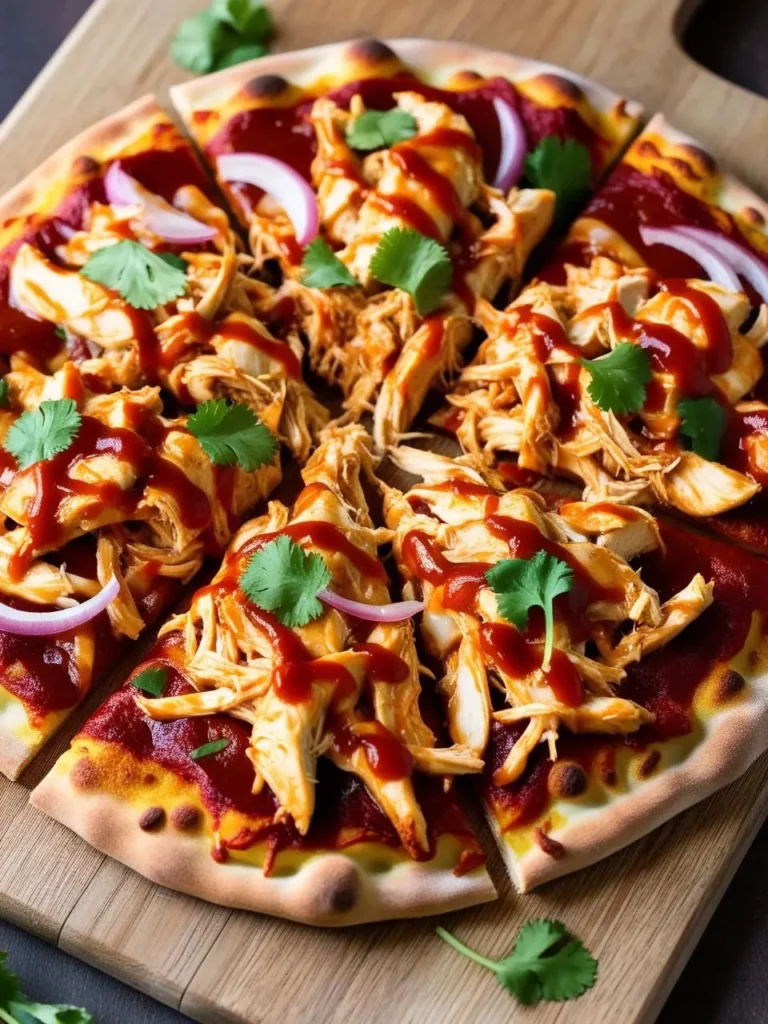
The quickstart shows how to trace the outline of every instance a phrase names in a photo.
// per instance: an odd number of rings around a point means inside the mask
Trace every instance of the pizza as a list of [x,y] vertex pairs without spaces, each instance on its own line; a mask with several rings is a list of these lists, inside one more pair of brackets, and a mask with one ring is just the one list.
[[[281,617],[247,600],[244,579],[253,558],[273,552],[281,539],[315,555],[327,570],[334,593],[346,601],[382,606],[389,601],[387,576],[377,551],[389,534],[371,524],[361,479],[373,471],[368,435],[360,426],[335,429],[312,456],[303,471],[304,488],[291,509],[276,501],[237,532],[213,581],[195,593],[187,611],[170,619],[161,629],[158,643],[130,680],[83,727],[59,762],[33,793],[31,801],[105,851],[157,881],[220,902],[329,926],[440,911],[494,898],[480,848],[455,798],[453,776],[478,770],[481,763],[464,747],[439,746],[420,709],[419,665],[411,621],[371,624],[325,603],[316,618],[290,629]],[[149,672],[162,675],[158,696],[146,697],[137,688]]]
[[[93,599],[114,578],[121,592],[106,610],[76,628],[51,634],[43,622],[44,639],[4,632],[0,636],[0,771],[14,778],[91,688],[107,677],[128,641],[136,639],[200,569],[205,556],[222,552],[242,518],[281,480],[279,460],[268,443],[266,464],[212,461],[187,424],[196,410],[224,401],[305,456],[328,416],[302,382],[300,357],[288,343],[274,338],[257,313],[263,298],[262,286],[250,276],[248,259],[193,152],[164,111],[151,98],[139,101],[73,140],[0,201],[0,319],[3,400],[0,415],[3,531],[0,540],[0,594],[10,608],[40,614]],[[90,259],[123,244],[153,258],[172,275],[171,296],[130,305],[117,290],[87,276]],[[161,262],[158,252],[176,260],[183,271]],[[132,273],[130,262],[117,271]]]
[[[0,771],[15,778],[91,689],[104,698],[33,792],[32,804],[152,880],[215,902],[326,926],[457,910],[495,897],[485,863],[484,814],[520,891],[605,857],[740,774],[765,747],[767,595],[763,570],[768,421],[762,351],[768,336],[768,206],[719,169],[710,155],[657,117],[640,133],[640,106],[554,66],[456,44],[408,40],[348,43],[259,59],[175,88],[172,97],[198,151],[151,96],[83,132],[0,200]],[[400,443],[435,428],[421,449]]]
[[[396,458],[408,472],[425,478],[406,493],[387,488],[384,519],[395,532],[394,549],[408,596],[426,601],[419,628],[444,702],[451,739],[485,762],[477,791],[514,882],[521,891],[594,862],[653,829],[742,772],[764,748],[760,726],[768,701],[765,573],[761,558],[656,518],[646,510],[625,504],[558,498],[520,487],[506,492],[466,463],[416,449],[400,448]],[[548,629],[541,604],[519,617],[520,593],[550,585],[552,625]],[[513,569],[533,564],[538,576],[509,581]],[[554,572],[571,576],[566,588],[551,587]]]
[[[397,53],[378,40],[326,47],[263,59],[255,76],[248,64],[174,88],[173,96],[186,124],[248,233],[252,252],[263,265],[272,264],[295,303],[298,327],[305,338],[312,370],[342,391],[344,409],[351,420],[373,411],[373,437],[382,451],[407,430],[432,386],[453,370],[472,337],[472,317],[477,299],[491,299],[506,287],[517,291],[528,256],[547,233],[556,212],[552,190],[529,188],[500,191],[493,185],[503,154],[498,117],[520,116],[531,151],[545,138],[578,142],[584,149],[588,184],[593,184],[618,154],[636,126],[639,108],[618,96],[550,66],[454,44],[411,40],[398,43]],[[328,290],[308,285],[294,226],[273,200],[241,175],[259,180],[259,161],[278,158],[313,184],[323,236],[345,268],[348,287]],[[377,287],[377,248],[394,229],[414,231],[445,248],[450,285],[439,311],[403,291]],[[384,148],[352,129],[373,112],[394,111],[403,138]],[[399,253],[392,260],[406,263],[409,257]]]

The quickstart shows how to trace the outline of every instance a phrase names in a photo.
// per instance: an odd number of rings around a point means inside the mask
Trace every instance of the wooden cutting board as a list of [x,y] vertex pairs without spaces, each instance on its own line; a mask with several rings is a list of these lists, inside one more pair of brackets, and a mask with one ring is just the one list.
[[[53,744],[15,785],[0,777],[0,915],[203,1022],[326,1023],[343,1021],[450,1022],[527,1020],[534,1024],[653,1021],[768,810],[768,756],[761,759],[741,780],[605,862],[522,898],[513,893],[495,853],[489,867],[501,895],[498,903],[444,917],[441,922],[488,955],[504,955],[521,923],[534,916],[557,916],[584,939],[601,964],[597,985],[586,997],[572,1003],[520,1010],[489,973],[462,959],[434,937],[434,920],[325,932],[214,906],[162,889],[92,849],[71,832],[27,806],[28,793],[65,746],[81,721],[104,697],[95,693]],[[559,63],[642,102],[649,113],[661,109],[675,125],[701,139],[728,166],[759,191],[768,195],[768,102],[714,76],[683,55],[674,30],[695,2],[679,14],[676,0],[422,0],[412,4],[386,0],[272,0],[283,50],[361,35],[455,38]],[[169,42],[179,20],[204,6],[200,0],[98,0],[0,129],[0,191],[4,191],[74,133],[149,90],[165,99],[167,87],[185,76],[167,60]]]

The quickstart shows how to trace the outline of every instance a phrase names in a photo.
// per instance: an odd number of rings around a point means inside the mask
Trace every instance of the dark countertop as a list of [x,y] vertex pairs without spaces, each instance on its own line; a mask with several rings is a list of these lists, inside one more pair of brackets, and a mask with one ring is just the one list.
[[[768,861],[768,822],[751,847],[659,1018],[660,1024],[675,1024],[690,1020],[702,1024],[760,1024],[768,1020],[768,987],[765,964],[768,957],[768,889],[765,866]],[[10,950],[10,967],[20,975],[26,991],[38,1001],[88,1006],[99,1024],[175,1024],[189,1019],[14,927],[0,921],[0,949]],[[691,23],[684,42],[696,58],[720,74],[768,97],[768,3],[764,0],[707,0]],[[0,0],[0,117],[4,117],[90,3],[85,0]]]

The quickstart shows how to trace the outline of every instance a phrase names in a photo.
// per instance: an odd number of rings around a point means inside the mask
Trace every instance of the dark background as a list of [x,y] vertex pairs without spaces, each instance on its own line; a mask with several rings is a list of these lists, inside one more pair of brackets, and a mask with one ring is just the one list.
[[[701,1024],[764,1024],[768,1017],[768,822],[754,842],[659,1018],[659,1024],[676,1024],[691,1020]],[[174,1024],[188,1019],[11,926],[0,921],[0,949],[10,950],[10,966],[20,975],[26,991],[38,1001],[63,1002],[89,1007],[98,1024]],[[693,57],[717,73],[768,97],[768,0],[705,0],[685,27],[682,43]],[[0,0],[0,117],[4,117],[87,7],[91,0]],[[621,1024],[621,1010],[617,1007],[615,1022]]]

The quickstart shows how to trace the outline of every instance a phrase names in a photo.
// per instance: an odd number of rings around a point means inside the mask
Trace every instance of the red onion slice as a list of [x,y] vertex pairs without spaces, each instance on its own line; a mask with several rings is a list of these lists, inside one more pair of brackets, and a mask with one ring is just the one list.
[[137,205],[141,207],[141,219],[150,231],[171,244],[201,244],[209,242],[215,238],[217,233],[215,229],[176,209],[160,197],[143,188],[139,182],[122,170],[118,163],[112,163],[104,177],[104,186],[108,202],[113,206],[132,206]]
[[315,193],[310,185],[298,172],[282,161],[264,154],[246,153],[231,153],[218,157],[218,172],[223,181],[248,183],[260,188],[273,197],[283,209],[293,225],[297,240],[302,245],[308,244],[317,234],[319,227],[319,215]]
[[682,234],[707,245],[725,259],[737,274],[744,278],[760,296],[764,302],[768,302],[768,267],[746,247],[735,241],[714,231],[693,227],[680,226],[676,229]]
[[316,595],[321,601],[341,612],[363,620],[384,623],[393,623],[407,620],[424,610],[424,602],[416,601],[410,601],[396,602],[384,605],[372,605],[344,598],[328,589],[324,588]]
[[68,608],[55,611],[35,612],[19,610],[0,603],[0,631],[17,635],[36,636],[49,636],[72,630],[84,625],[103,612],[118,595],[120,588],[119,580],[113,576],[102,590],[93,597],[78,605]]
[[493,185],[506,194],[512,186],[518,183],[522,175],[524,163],[527,152],[527,142],[523,122],[517,110],[506,100],[501,97],[495,97],[492,102],[498,119],[501,138],[501,148],[498,165]]
[[712,281],[732,291],[739,292],[743,290],[735,272],[727,261],[712,247],[681,232],[678,227],[656,228],[642,225],[639,230],[643,243],[648,246],[662,244],[679,251],[693,259],[700,265]]

